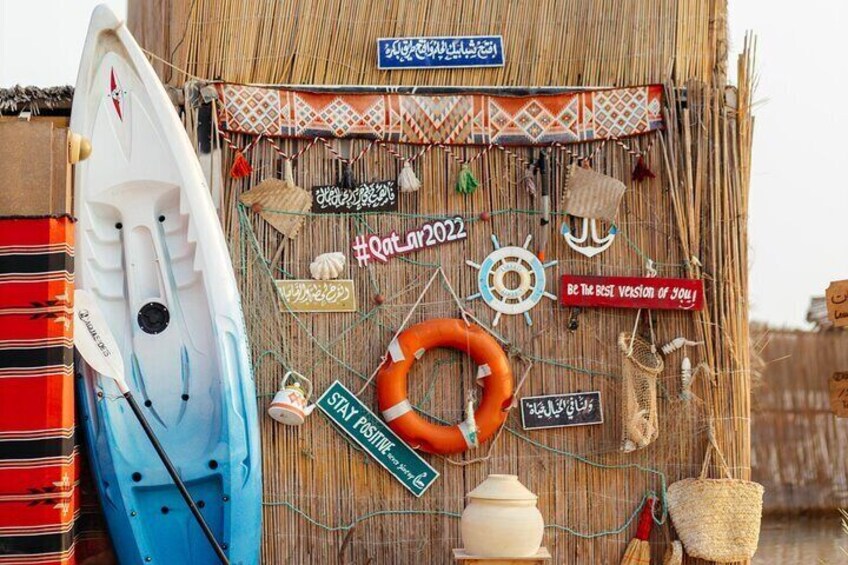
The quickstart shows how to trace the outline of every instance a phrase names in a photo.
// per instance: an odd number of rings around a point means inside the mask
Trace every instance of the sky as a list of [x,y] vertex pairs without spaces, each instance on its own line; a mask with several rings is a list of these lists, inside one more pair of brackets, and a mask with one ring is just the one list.
[[[848,3],[831,0],[806,0],[801,10],[796,3],[783,0],[730,0],[731,69],[747,29],[755,32],[758,38],[756,116],[750,204],[751,318],[777,326],[806,327],[805,314],[811,295],[822,294],[830,281],[848,277],[848,250],[843,242],[842,218],[848,210],[848,192],[843,167],[848,159],[848,105],[844,101],[848,88],[848,68],[843,60],[848,47],[845,25],[848,20]],[[74,84],[90,11],[102,0],[0,0],[0,86]],[[126,17],[126,0],[105,0],[120,17]]]

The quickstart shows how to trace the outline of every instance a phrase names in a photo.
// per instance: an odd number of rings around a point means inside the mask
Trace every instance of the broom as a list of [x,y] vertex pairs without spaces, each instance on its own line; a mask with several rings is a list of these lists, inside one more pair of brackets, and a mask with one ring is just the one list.
[[652,528],[653,518],[653,511],[656,500],[654,497],[650,497],[642,509],[638,523],[636,535],[630,542],[621,561],[621,565],[650,565],[650,546],[648,542]]

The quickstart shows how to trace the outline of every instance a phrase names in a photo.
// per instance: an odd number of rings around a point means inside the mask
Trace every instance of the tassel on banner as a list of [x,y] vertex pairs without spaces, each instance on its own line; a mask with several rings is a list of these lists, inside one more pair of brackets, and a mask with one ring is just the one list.
[[640,182],[646,179],[652,179],[656,177],[655,173],[649,168],[643,156],[639,155],[636,164],[632,173],[632,179],[636,182]]
[[479,186],[479,182],[475,177],[467,164],[463,164],[456,183],[456,191],[461,194],[473,194]]
[[398,176],[397,183],[400,191],[405,193],[418,191],[421,186],[421,181],[417,178],[409,160],[406,160]]
[[230,176],[235,179],[243,178],[249,176],[253,171],[252,167],[242,151],[237,149],[230,172]]
[[293,177],[293,167],[291,159],[284,159],[284,170],[283,179],[288,187],[295,187],[295,183]]
[[352,169],[349,161],[343,161],[341,175],[339,185],[341,188],[348,189],[353,189],[355,184],[354,182]]
[[531,198],[535,197],[537,189],[533,164],[531,163],[524,168],[523,174],[519,180],[518,184],[520,188],[527,192]]

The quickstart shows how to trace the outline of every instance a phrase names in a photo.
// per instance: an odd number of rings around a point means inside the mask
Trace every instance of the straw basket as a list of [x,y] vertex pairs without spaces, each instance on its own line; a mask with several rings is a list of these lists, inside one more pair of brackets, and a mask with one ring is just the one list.
[[[731,478],[729,469],[711,431],[709,435],[709,443],[699,478],[691,478],[678,481],[668,487],[667,499],[670,516],[688,555],[721,563],[737,562],[750,559],[757,549],[762,515],[763,486],[755,482]],[[727,478],[717,479],[706,478],[713,450],[716,454],[717,459]]]

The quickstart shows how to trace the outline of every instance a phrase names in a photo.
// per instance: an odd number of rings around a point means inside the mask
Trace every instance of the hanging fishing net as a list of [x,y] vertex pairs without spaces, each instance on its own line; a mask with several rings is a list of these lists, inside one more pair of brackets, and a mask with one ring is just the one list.
[[652,344],[640,336],[625,332],[619,335],[618,344],[624,357],[622,371],[623,380],[622,389],[622,406],[621,417],[623,433],[621,451],[629,452],[646,447],[658,437],[657,399],[657,377],[664,369],[664,362]]

